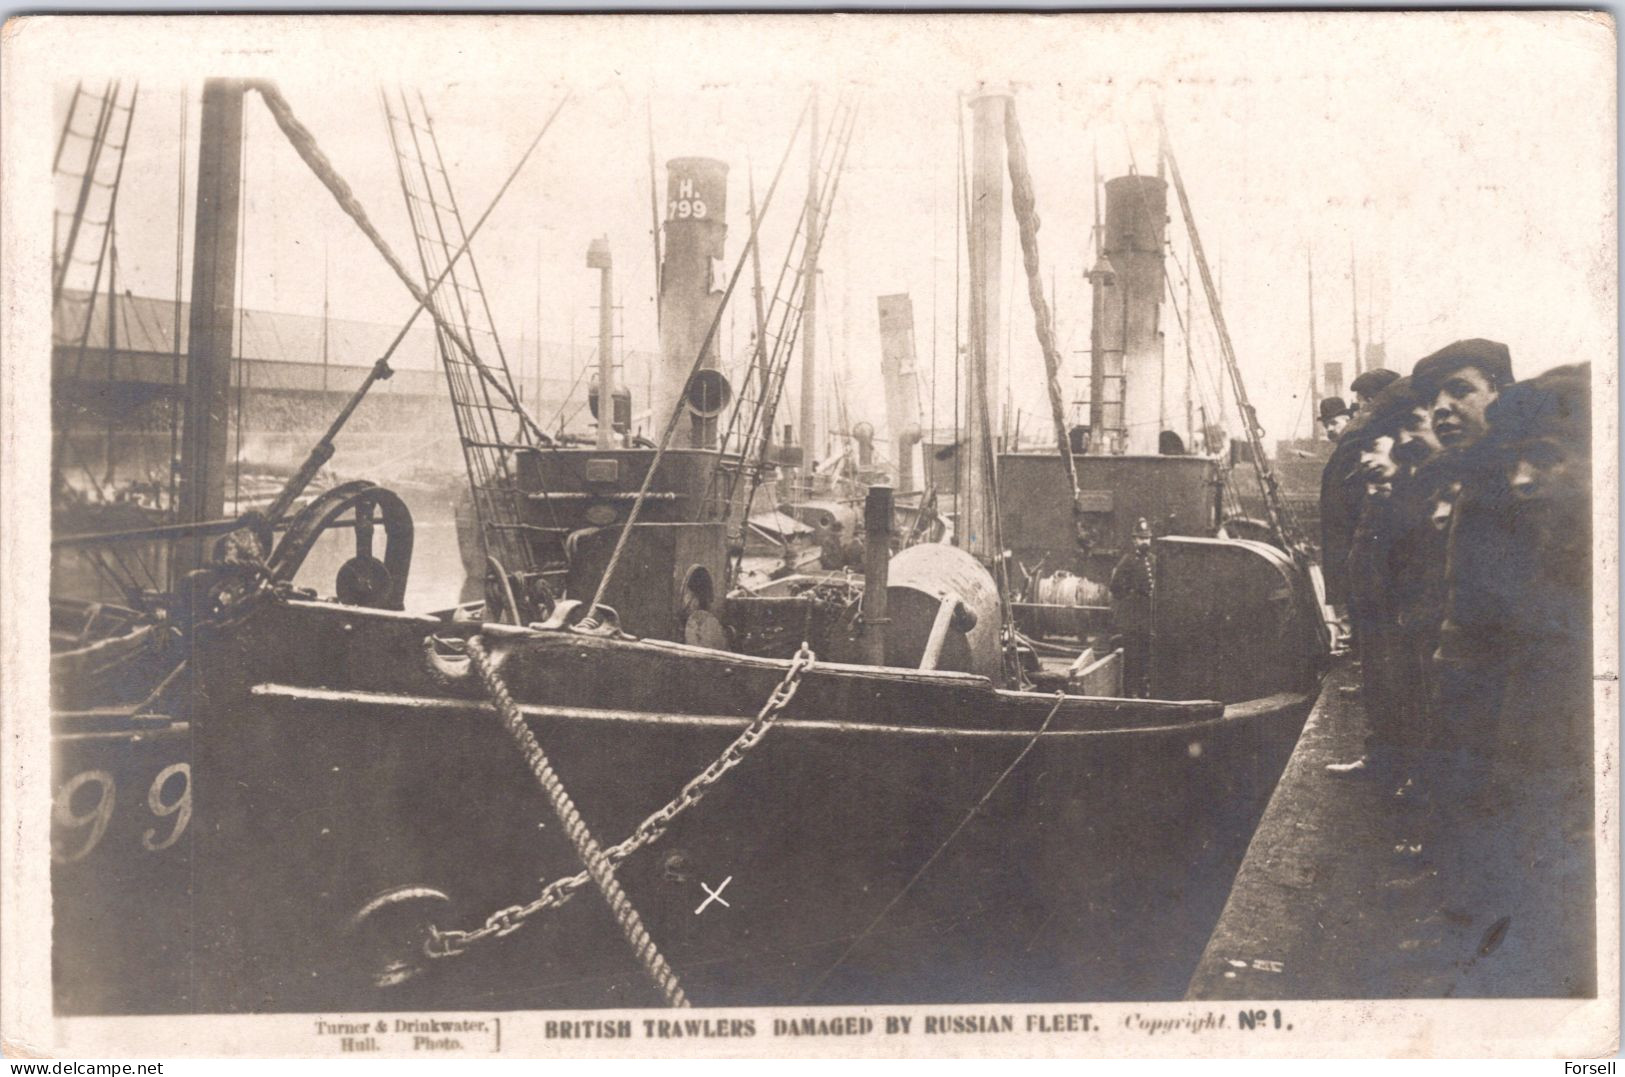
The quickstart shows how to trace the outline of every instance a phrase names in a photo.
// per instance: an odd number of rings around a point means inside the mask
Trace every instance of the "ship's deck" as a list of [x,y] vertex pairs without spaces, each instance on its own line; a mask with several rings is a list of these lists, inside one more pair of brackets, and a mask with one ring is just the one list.
[[1358,672],[1345,665],[1331,672],[1249,847],[1225,908],[1188,988],[1191,999],[1256,999],[1439,998],[1457,994],[1477,963],[1487,924],[1462,914],[1442,911],[1436,898],[1436,872],[1428,867],[1415,816],[1385,783],[1335,776],[1325,766],[1358,758],[1367,728],[1363,705],[1339,690],[1358,681]]

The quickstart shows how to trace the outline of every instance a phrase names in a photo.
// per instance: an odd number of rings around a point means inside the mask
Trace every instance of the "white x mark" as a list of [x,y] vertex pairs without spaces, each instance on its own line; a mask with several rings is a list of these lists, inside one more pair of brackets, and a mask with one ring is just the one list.
[[706,883],[701,882],[702,889],[709,895],[695,910],[695,915],[699,915],[713,900],[725,907],[731,907],[727,901],[720,896],[722,892],[732,880],[730,875],[713,891]]

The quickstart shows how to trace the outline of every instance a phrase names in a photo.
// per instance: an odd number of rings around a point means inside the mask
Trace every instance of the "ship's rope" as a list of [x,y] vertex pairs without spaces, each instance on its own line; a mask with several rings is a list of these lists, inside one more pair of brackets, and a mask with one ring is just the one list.
[[479,636],[467,639],[467,654],[493,702],[505,728],[516,741],[578,855],[608,905],[631,948],[670,1006],[679,1008],[690,1006],[676,975],[659,950],[615,876],[613,868],[579,812],[524,718]]
[[1058,692],[1053,706],[1037,730],[1017,755],[973,806],[967,812],[949,835],[887,904],[849,944],[837,958],[800,997],[799,1002],[805,1004],[823,985],[828,979],[874,931],[934,864],[1028,754],[1047,730],[1067,698],[1064,692]]
[[1075,508],[1078,497],[1078,481],[1066,421],[1060,378],[1062,360],[1055,340],[1053,315],[1043,293],[1038,244],[1040,223],[1026,150],[1013,97],[1006,99],[1005,122],[1008,168],[1011,179],[1011,204],[1017,221],[1030,302],[1035,320],[1037,336],[1045,362],[1048,394],[1055,437],[1068,478]]
[[[661,839],[676,819],[694,806],[757,745],[781,717],[817,658],[804,641],[779,682],[757,714],[714,761],[688,782],[676,796],[643,820],[625,840],[605,851],[604,856],[613,869],[635,853]],[[487,939],[504,936],[519,930],[528,919],[544,911],[562,906],[591,881],[585,871],[547,883],[537,897],[526,904],[507,907],[492,913],[480,927],[469,931],[440,929],[431,925],[425,952],[431,958],[445,958],[465,953],[471,945]],[[425,646],[435,645],[432,636]]]

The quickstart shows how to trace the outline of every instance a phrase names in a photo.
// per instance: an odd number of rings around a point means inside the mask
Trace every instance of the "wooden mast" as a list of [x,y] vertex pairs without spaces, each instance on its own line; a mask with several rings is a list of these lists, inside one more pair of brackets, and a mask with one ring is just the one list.
[[971,208],[968,233],[970,286],[970,344],[967,355],[965,391],[967,424],[964,443],[966,475],[959,515],[962,547],[986,564],[995,564],[1000,556],[997,539],[997,508],[993,493],[995,477],[990,396],[997,383],[1004,185],[1005,117],[1006,94],[983,92],[972,98]]
[[[238,80],[210,79],[203,85],[188,350],[186,405],[182,439],[179,523],[199,523],[223,517],[232,343],[236,317],[235,302],[243,122],[244,83]],[[183,571],[202,564],[204,539],[197,536],[179,544],[176,553]]]
[[802,360],[800,402],[800,435],[803,448],[803,482],[810,489],[813,479],[818,452],[817,427],[817,378],[816,325],[819,219],[818,167],[819,163],[819,105],[816,87],[812,95],[809,131],[809,175],[804,218],[805,242],[802,272],[803,291],[801,332]]
[[1358,300],[1357,267],[1351,250],[1350,266],[1352,313],[1352,339],[1354,351],[1354,377],[1358,377],[1363,371],[1363,361],[1359,330],[1359,313]]
[[1104,329],[1105,311],[1105,289],[1114,282],[1114,274],[1102,248],[1103,229],[1101,208],[1102,188],[1098,159],[1096,150],[1093,171],[1093,201],[1094,219],[1093,232],[1094,262],[1087,274],[1091,287],[1090,384],[1089,422],[1090,436],[1088,451],[1096,455],[1104,451],[1106,435],[1104,427],[1105,379]]
[[1318,363],[1315,336],[1313,262],[1311,249],[1308,255],[1308,306],[1309,328],[1309,360],[1310,382],[1309,386],[1311,413],[1311,438],[1313,438],[1314,424],[1318,422],[1320,396]]

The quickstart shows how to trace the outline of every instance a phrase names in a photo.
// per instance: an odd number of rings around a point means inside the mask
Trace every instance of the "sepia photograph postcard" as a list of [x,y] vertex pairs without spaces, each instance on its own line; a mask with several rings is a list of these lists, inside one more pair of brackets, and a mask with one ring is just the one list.
[[0,45],[0,1048],[15,1058],[184,1058],[1614,1056],[1619,1034],[1617,27],[1606,11],[36,16],[6,21]]

